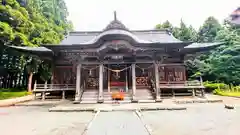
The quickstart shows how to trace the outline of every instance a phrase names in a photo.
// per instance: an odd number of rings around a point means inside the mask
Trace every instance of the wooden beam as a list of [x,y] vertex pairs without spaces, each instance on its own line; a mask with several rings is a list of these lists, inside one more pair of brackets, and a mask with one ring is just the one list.
[[140,63],[154,63],[154,61],[144,61],[138,60],[140,61],[134,61],[130,62],[124,61],[110,61],[96,62],[90,62],[86,61],[80,62],[83,64],[90,65],[94,65],[102,63],[103,64],[125,64]]
[[185,66],[185,64],[183,63],[171,63],[167,64],[161,64],[158,66]]

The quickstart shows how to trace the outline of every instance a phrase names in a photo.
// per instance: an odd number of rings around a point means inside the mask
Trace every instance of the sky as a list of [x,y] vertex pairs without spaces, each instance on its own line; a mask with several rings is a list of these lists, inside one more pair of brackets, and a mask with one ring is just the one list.
[[240,0],[65,0],[68,8],[69,14],[68,19],[72,21],[74,26],[74,31],[97,31],[102,30],[114,19],[113,12],[116,11],[117,13],[117,19],[121,21],[128,29],[133,30],[149,30],[154,29],[155,25],[163,22],[168,20],[175,26],[179,26],[181,18],[187,25],[191,25],[195,28],[198,29],[200,25],[202,25],[205,19],[210,16],[214,16],[216,18],[222,23],[225,18],[232,12],[240,6]]

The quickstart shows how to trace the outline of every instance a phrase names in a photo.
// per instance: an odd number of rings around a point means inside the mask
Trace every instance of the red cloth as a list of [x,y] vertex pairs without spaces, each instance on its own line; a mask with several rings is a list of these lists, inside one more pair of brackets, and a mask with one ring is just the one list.
[[110,85],[113,86],[125,86],[127,84],[124,82],[110,82]]

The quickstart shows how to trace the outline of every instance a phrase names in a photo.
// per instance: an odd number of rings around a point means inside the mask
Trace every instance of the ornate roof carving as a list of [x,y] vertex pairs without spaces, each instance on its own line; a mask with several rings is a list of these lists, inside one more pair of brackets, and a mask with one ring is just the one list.
[[121,21],[117,20],[116,10],[115,12],[114,10],[114,20],[109,23],[111,24],[108,24],[106,28],[103,30],[105,31],[113,29],[118,29],[125,30],[129,31],[126,27]]

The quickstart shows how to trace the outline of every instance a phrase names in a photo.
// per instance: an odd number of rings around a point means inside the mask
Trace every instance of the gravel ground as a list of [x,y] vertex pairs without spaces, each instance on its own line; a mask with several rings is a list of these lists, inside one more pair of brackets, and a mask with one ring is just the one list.
[[94,115],[93,113],[85,112],[77,113],[79,112],[66,113],[62,113],[48,112],[48,108],[40,107],[9,107],[7,108],[0,108],[0,121],[1,135],[56,135],[78,135],[82,133],[88,123],[92,119]]
[[158,111],[142,112],[144,121],[150,127],[152,131],[152,135],[208,135],[240,135],[239,127],[240,129],[240,108],[238,107],[233,110],[229,110],[224,108],[223,104],[197,104],[191,106],[185,111]]
[[[223,104],[219,103],[207,104],[186,104],[187,110],[179,111],[155,111],[141,112],[143,120],[152,130],[152,135],[239,135],[240,123],[240,103],[230,100],[229,103],[235,103],[235,109],[231,110],[225,109]],[[89,122],[93,119],[95,113],[85,112],[48,112],[49,106],[43,107],[45,106],[16,106],[12,107],[0,108],[0,135],[76,135],[81,135]],[[148,135],[144,125],[134,112],[128,111],[119,111],[114,112],[100,112],[93,121],[88,131],[87,129],[86,135],[116,135],[120,134],[129,135]]]

